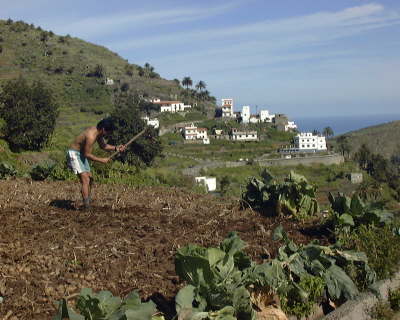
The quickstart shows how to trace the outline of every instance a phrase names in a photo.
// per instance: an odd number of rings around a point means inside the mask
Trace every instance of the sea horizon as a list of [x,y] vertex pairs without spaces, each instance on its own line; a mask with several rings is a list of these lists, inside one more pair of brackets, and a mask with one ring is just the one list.
[[293,118],[298,127],[298,130],[302,132],[311,132],[315,130],[322,132],[325,127],[331,127],[333,131],[335,136],[372,126],[378,125],[398,120],[400,120],[400,114],[380,114],[376,115],[361,115],[339,116],[306,117]]

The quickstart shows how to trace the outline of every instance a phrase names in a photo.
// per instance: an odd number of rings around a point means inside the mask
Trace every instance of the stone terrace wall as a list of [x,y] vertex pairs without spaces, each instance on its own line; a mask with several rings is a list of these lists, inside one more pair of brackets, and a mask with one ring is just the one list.
[[258,163],[262,166],[295,166],[300,165],[309,166],[315,164],[323,164],[325,165],[340,164],[344,162],[344,156],[337,154],[332,155],[316,156],[309,156],[302,158],[301,157],[288,159],[271,159],[253,160]]

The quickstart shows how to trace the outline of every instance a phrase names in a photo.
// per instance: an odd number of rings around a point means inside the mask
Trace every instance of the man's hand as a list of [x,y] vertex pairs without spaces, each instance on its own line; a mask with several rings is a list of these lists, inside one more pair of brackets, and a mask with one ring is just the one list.
[[100,158],[99,161],[100,162],[105,164],[109,162],[111,159],[110,157],[106,158]]
[[126,145],[120,145],[116,147],[116,151],[121,152],[122,152],[126,150]]

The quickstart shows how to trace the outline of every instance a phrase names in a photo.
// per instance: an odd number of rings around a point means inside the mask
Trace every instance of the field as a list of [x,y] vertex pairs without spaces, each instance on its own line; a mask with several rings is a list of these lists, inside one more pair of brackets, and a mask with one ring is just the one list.
[[109,290],[120,296],[124,296],[134,289],[139,289],[142,298],[152,298],[166,314],[168,320],[173,313],[173,297],[181,286],[174,270],[174,255],[177,248],[192,243],[206,246],[218,244],[231,231],[237,231],[240,237],[248,243],[247,253],[257,262],[269,256],[274,256],[279,245],[271,240],[271,231],[281,223],[296,242],[305,243],[316,236],[323,243],[329,242],[324,236],[305,231],[308,226],[286,220],[268,218],[250,210],[240,210],[238,203],[230,199],[218,199],[211,196],[195,194],[176,188],[130,188],[119,185],[99,185],[94,196],[94,207],[88,211],[75,210],[73,202],[79,199],[78,184],[71,182],[33,182],[29,180],[19,179],[0,182],[0,260],[0,296],[5,299],[0,305],[0,318],[10,319],[50,319],[55,313],[53,302],[78,292],[84,287],[100,290]]

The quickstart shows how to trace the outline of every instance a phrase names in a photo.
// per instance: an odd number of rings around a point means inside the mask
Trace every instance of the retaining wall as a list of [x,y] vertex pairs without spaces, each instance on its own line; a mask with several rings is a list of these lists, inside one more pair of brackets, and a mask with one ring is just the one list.
[[316,156],[310,156],[302,158],[298,157],[299,158],[285,159],[271,159],[253,160],[258,163],[262,166],[295,166],[300,165],[309,166],[315,164],[326,164],[324,165],[340,164],[344,162],[344,156],[337,154],[332,155]]

